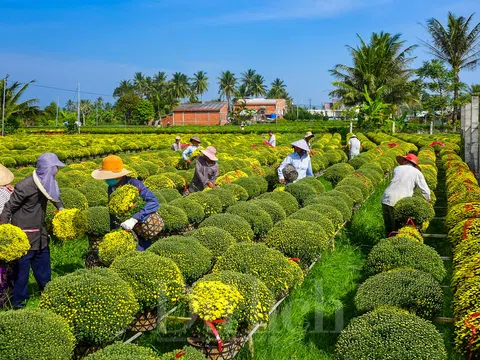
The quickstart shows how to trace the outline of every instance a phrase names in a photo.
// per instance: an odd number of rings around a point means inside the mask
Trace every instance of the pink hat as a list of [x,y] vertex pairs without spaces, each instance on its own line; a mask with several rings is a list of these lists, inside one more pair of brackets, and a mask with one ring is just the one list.
[[205,149],[200,151],[211,160],[213,161],[217,161],[218,159],[216,156],[216,150],[213,146],[209,146]]

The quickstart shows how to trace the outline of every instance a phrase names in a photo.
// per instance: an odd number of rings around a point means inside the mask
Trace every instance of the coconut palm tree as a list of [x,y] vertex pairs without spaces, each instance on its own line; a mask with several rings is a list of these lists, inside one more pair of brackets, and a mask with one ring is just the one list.
[[229,111],[231,107],[231,99],[235,94],[237,82],[237,77],[236,79],[235,74],[227,70],[221,73],[220,77],[218,77],[219,90],[219,94],[221,98],[225,97],[227,99]]
[[195,97],[197,96],[195,95],[200,95],[200,99],[203,104],[203,95],[208,89],[209,83],[208,81],[209,79],[206,72],[202,71],[198,71],[198,72],[194,74],[193,78],[191,80],[192,87]]
[[330,72],[336,80],[332,83],[336,89],[331,92],[330,97],[339,98],[339,105],[354,106],[363,104],[366,100],[365,95],[365,85],[369,96],[372,100],[380,97],[383,102],[394,105],[411,105],[418,102],[419,95],[415,84],[410,79],[416,72],[408,66],[415,59],[409,56],[416,47],[415,45],[404,48],[405,41],[400,40],[400,34],[393,35],[383,32],[372,34],[368,44],[357,34],[361,44],[356,47],[347,46],[353,61],[353,66],[338,64]]
[[286,93],[286,86],[283,80],[277,78],[271,83],[271,87],[268,96],[270,98],[281,98],[282,94]]
[[439,20],[432,18],[428,20],[425,27],[431,37],[430,41],[421,41],[423,45],[427,47],[431,54],[450,65],[454,75],[454,105],[453,122],[457,119],[459,103],[460,87],[460,81],[459,74],[461,70],[473,70],[478,64],[480,60],[480,23],[472,24],[474,13],[467,18],[462,16],[457,17],[449,11],[446,29]]
[[191,92],[191,88],[188,80],[188,76],[185,74],[178,72],[177,72],[172,75],[172,79],[170,81],[171,85],[170,89],[171,93],[175,98],[179,99],[183,99],[189,97]]
[[248,69],[248,70],[242,73],[241,76],[241,84],[245,85],[247,90],[247,97],[253,96],[252,91],[253,89],[255,76],[257,75],[256,71],[252,69]]
[[267,90],[264,77],[259,74],[256,74],[253,78],[251,83],[251,87],[250,91],[253,96],[258,97],[262,97],[266,95],[267,94]]
[[23,101],[20,101],[20,99],[26,90],[28,89],[29,85],[35,82],[35,80],[22,84],[16,81],[9,86],[8,77],[7,75],[6,79],[0,79],[0,104],[4,105],[3,104],[4,99],[3,96],[3,89],[6,84],[5,95],[5,117],[4,115],[5,123],[12,116],[16,117],[24,115],[38,112],[38,107],[34,105],[38,102],[38,99],[31,99]]
[[134,91],[135,87],[132,83],[131,80],[122,80],[119,84],[115,89],[113,93],[113,97],[118,98]]

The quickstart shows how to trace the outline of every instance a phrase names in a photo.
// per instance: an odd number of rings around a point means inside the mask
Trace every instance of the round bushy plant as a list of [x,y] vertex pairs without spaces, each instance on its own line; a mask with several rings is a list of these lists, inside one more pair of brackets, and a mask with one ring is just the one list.
[[419,226],[425,222],[432,220],[435,214],[433,207],[428,203],[425,199],[417,197],[407,197],[398,201],[394,207],[395,219],[398,224],[406,224],[409,218],[412,219],[415,224]]
[[250,199],[258,196],[261,194],[261,190],[259,184],[258,186],[257,181],[256,181],[248,177],[241,177],[236,180],[233,183],[241,186],[246,190],[248,194]]
[[168,177],[164,175],[154,175],[149,177],[144,181],[144,185],[151,190],[158,190],[167,188],[172,189],[176,189],[176,185],[174,181]]
[[137,244],[133,235],[129,232],[122,230],[115,230],[105,235],[98,247],[98,254],[100,259],[102,263],[108,266],[113,262],[115,258],[126,253],[135,251]]
[[238,201],[244,201],[248,200],[249,196],[249,195],[246,189],[241,186],[237,184],[234,183],[228,184],[229,183],[221,185],[221,189],[223,189],[232,192],[237,202]]
[[174,182],[175,186],[175,187],[179,192],[183,191],[186,185],[187,185],[186,181],[181,175],[174,172],[167,172],[162,174],[162,175],[167,177]]
[[236,288],[242,296],[243,299],[238,304],[238,320],[241,325],[248,326],[254,325],[260,322],[267,322],[269,317],[269,312],[274,303],[274,298],[272,293],[262,281],[255,276],[250,274],[245,274],[233,271],[222,271],[210,274],[201,278],[198,282],[205,281],[218,281]]
[[288,184],[285,188],[285,192],[287,192],[291,194],[295,197],[298,202],[300,206],[303,206],[304,202],[309,198],[316,195],[317,193],[314,187],[306,183],[300,183],[296,183]]
[[402,310],[393,309],[379,309],[353,319],[350,323],[341,333],[335,347],[335,360],[365,359],[412,360],[422,360],[426,359],[437,360],[447,360],[447,355],[443,338],[431,322]]
[[334,227],[334,229],[338,229],[344,224],[344,219],[342,213],[333,206],[318,203],[309,205],[300,210],[307,211],[312,211],[318,213],[322,215],[329,220],[330,220]]
[[470,261],[471,258],[479,253],[480,253],[480,242],[477,237],[470,237],[465,240],[461,241],[454,249],[453,253],[453,262],[456,267],[460,268],[462,264],[466,261]]
[[197,239],[200,243],[212,252],[212,256],[216,259],[224,253],[226,249],[235,244],[236,242],[235,238],[227,231],[217,227],[211,226],[206,226],[193,231],[188,233],[188,236],[191,236]]
[[102,349],[94,353],[87,356],[84,360],[132,360],[136,359],[141,360],[162,360],[152,349],[140,346],[134,344],[128,343],[117,342]]
[[233,192],[222,187],[223,188],[215,188],[211,190],[210,189],[210,193],[216,195],[220,201],[224,210],[230,206],[235,204],[236,200],[237,201]]
[[212,261],[212,252],[205,247],[194,237],[180,236],[171,236],[160,240],[153,244],[148,250],[160,256],[172,259],[177,265],[183,275],[186,282],[190,284],[198,279],[210,269]]
[[5,262],[11,262],[16,260],[27,254],[28,250],[30,250],[30,243],[28,238],[26,234],[23,230],[16,226],[9,224],[0,224],[0,261]]
[[402,237],[409,238],[418,242],[423,243],[424,241],[423,237],[419,230],[415,227],[411,225],[407,225],[399,229],[398,232],[397,237]]
[[162,204],[159,208],[157,212],[164,221],[164,231],[169,232],[177,232],[183,229],[189,225],[189,221],[185,211],[181,208],[172,205]]
[[344,185],[340,185],[335,188],[335,191],[343,192],[344,193],[354,201],[354,205],[358,205],[362,203],[364,200],[362,192],[359,188],[352,186]]
[[86,197],[89,207],[104,206],[108,205],[108,195],[107,190],[103,187],[96,185],[92,185],[101,182],[95,182],[90,181],[76,189],[79,191]]
[[159,360],[174,360],[178,359],[185,360],[205,360],[205,355],[201,352],[190,346],[186,346],[182,349],[179,349],[166,353],[162,355],[161,356]]
[[215,214],[222,213],[223,209],[222,203],[219,198],[215,193],[211,193],[211,191],[207,191],[205,192],[196,192],[191,194],[187,196],[187,198],[200,204],[203,208],[206,216],[209,216]]
[[227,209],[227,213],[235,214],[245,219],[249,223],[252,230],[255,236],[260,237],[265,235],[273,226],[273,222],[269,214],[260,207],[254,204],[250,204],[250,202],[238,202],[232,206]]
[[306,177],[297,181],[296,184],[307,184],[313,187],[314,188],[316,193],[319,194],[325,192],[325,188],[322,182],[318,180],[314,177],[312,176],[308,176],[310,177]]
[[103,344],[113,340],[119,332],[128,327],[134,319],[134,314],[139,310],[139,306],[135,298],[131,287],[115,273],[106,268],[95,268],[88,270],[81,269],[74,272],[54,279],[48,283],[40,298],[39,307],[50,310],[63,317],[73,328],[78,344]]
[[281,191],[274,192],[270,192],[260,195],[260,199],[272,200],[282,206],[285,211],[287,216],[288,216],[299,210],[299,206],[298,202],[295,197],[291,194],[287,192]]
[[342,223],[349,220],[352,215],[352,210],[341,198],[337,198],[330,196],[325,196],[328,192],[327,193],[320,195],[315,196],[306,200],[305,207],[312,205],[318,205],[316,204],[326,205],[330,206],[338,210],[341,214],[343,219]]
[[155,191],[155,194],[159,194],[164,198],[166,202],[170,202],[180,198],[182,198],[182,196],[176,189],[164,188],[165,189],[160,189]]
[[138,188],[132,185],[127,184],[116,189],[110,196],[108,204],[109,212],[118,219],[119,222],[122,222],[130,218],[137,213],[144,207],[145,203],[141,197]]
[[458,204],[450,208],[447,214],[445,221],[445,227],[449,230],[462,221],[469,218],[476,218],[480,217],[480,202],[475,203],[464,203]]
[[462,221],[456,225],[450,230],[448,234],[448,238],[452,244],[457,245],[466,240],[473,238],[478,238],[480,235],[480,218],[471,218]]
[[235,244],[225,251],[224,255],[218,259],[213,269],[214,273],[227,270],[237,271],[242,273],[254,275],[264,282],[267,287],[277,299],[285,294],[303,281],[303,274],[297,263],[290,261],[278,250],[272,249],[261,243],[244,243]]
[[194,201],[187,198],[179,198],[169,203],[169,205],[177,207],[183,209],[187,216],[189,224],[199,224],[205,217],[205,213],[203,207],[199,203]]
[[337,184],[344,178],[355,171],[354,167],[346,163],[339,163],[331,166],[327,168],[324,172],[324,177],[326,180],[331,182],[334,187]]
[[308,208],[304,208],[289,216],[289,219],[293,219],[310,222],[319,225],[324,231],[327,238],[331,238],[335,232],[335,227],[332,221],[324,214],[307,207]]
[[203,221],[199,226],[199,228],[213,226],[224,230],[230,233],[238,242],[251,241],[254,239],[254,234],[248,222],[243,218],[237,215],[233,214],[223,213],[225,214],[219,214],[213,215]]
[[110,231],[110,216],[108,208],[105,206],[99,206],[95,207],[91,207],[83,211],[87,219],[87,235],[95,238],[102,237]]
[[304,267],[308,267],[312,262],[316,258],[328,247],[329,238],[321,226],[314,223],[289,218],[276,224],[268,233],[265,239],[265,244],[270,247],[281,251],[285,256],[300,259]]
[[35,308],[29,308],[16,311],[4,311],[0,312],[0,356],[1,360],[44,360],[48,359],[55,360],[70,360],[73,355],[73,350],[75,346],[75,338],[73,335],[68,323],[65,319],[51,311]]
[[422,243],[400,236],[380,240],[378,244],[370,251],[366,265],[367,272],[370,274],[375,274],[399,268],[411,268],[423,271],[430,274],[439,282],[445,278],[446,272],[443,262],[438,253],[432,248]]
[[423,318],[432,318],[440,312],[443,302],[443,292],[438,282],[429,274],[419,270],[411,269],[398,269],[391,271],[380,273],[369,278],[360,287],[355,298],[355,304],[358,310],[362,313],[370,311],[380,306],[395,306],[409,311]]
[[335,199],[335,200],[340,199],[347,205],[350,210],[350,212],[353,208],[355,203],[354,201],[347,193],[339,191],[335,189],[320,195],[326,198],[327,197],[331,197]]
[[67,209],[71,209],[76,208],[74,209],[84,210],[88,208],[88,202],[85,196],[79,191],[75,189],[69,188],[60,188],[60,198],[66,210]]
[[256,183],[259,188],[259,194],[262,194],[268,191],[268,181],[262,176],[255,175],[253,176],[249,176],[248,179],[250,179],[256,182]]
[[63,241],[75,240],[84,236],[87,230],[88,223],[85,213],[77,209],[64,209],[66,210],[59,211],[54,217],[52,221],[53,230],[53,234],[59,239]]
[[270,216],[273,222],[273,224],[277,223],[278,221],[285,220],[286,218],[286,213],[282,206],[272,200],[260,199],[256,199],[251,201],[248,203],[254,205],[258,206],[267,212]]
[[336,185],[338,186],[350,186],[354,187],[358,189],[362,192],[363,199],[366,200],[370,194],[369,190],[364,181],[360,180],[358,177],[354,176],[348,176]]
[[152,252],[131,252],[116,258],[111,265],[110,269],[115,272],[130,285],[137,301],[143,310],[150,310],[158,306],[160,302],[168,302],[171,304],[177,302],[180,298],[185,289],[185,287],[182,274],[175,262],[169,258],[161,257]]
[[[163,196],[162,190],[165,190],[166,189],[164,189],[160,190],[151,190],[152,193],[157,199],[160,204],[164,204],[168,202],[164,196]],[[167,190],[171,190],[172,189],[167,189]]]

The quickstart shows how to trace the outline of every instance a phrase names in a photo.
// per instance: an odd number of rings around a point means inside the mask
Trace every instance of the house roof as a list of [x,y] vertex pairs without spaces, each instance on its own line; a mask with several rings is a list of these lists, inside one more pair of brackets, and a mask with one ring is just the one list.
[[220,111],[221,108],[227,105],[227,101],[208,101],[210,102],[198,103],[186,103],[179,105],[176,109],[175,107],[174,112],[189,112],[200,111],[198,112],[205,111]]
[[252,99],[241,99],[236,103],[240,103],[244,102],[247,105],[276,105],[278,101],[277,99],[272,99],[258,98],[254,98]]

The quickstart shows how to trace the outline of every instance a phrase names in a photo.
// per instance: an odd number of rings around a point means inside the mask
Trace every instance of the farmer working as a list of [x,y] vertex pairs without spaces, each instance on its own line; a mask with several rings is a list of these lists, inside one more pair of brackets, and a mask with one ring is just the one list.
[[314,137],[313,133],[311,131],[307,131],[304,137],[304,139],[309,147],[309,148],[311,147],[311,143],[310,142]]
[[267,142],[273,147],[276,147],[276,137],[273,132],[273,130],[269,130],[268,134],[269,134],[270,137],[269,138]]
[[394,208],[395,204],[400,200],[406,197],[412,197],[415,189],[418,188],[423,196],[428,201],[430,201],[430,190],[422,173],[418,165],[418,158],[413,154],[409,154],[406,156],[397,156],[397,160],[400,165],[395,168],[393,173],[393,177],[390,184],[385,191],[382,198],[382,209],[387,236],[393,231],[398,230],[396,222],[395,224]]
[[172,145],[170,150],[177,151],[181,150],[181,141],[180,143],[181,138],[180,136],[176,136],[175,141]]
[[50,253],[48,243],[48,236],[45,222],[47,203],[49,199],[58,210],[63,210],[63,205],[60,199],[60,191],[55,177],[60,167],[65,166],[54,153],[44,153],[37,159],[37,167],[33,174],[16,184],[15,190],[1,213],[0,218],[1,223],[10,223],[21,228],[27,234],[30,244],[30,250],[18,260],[14,270],[13,307],[17,309],[25,307],[25,302],[28,298],[28,283],[30,268],[31,267],[40,291],[42,291],[51,278],[51,272]]
[[9,169],[4,166],[0,164],[0,214],[3,210],[5,205],[9,200],[14,190],[14,188],[10,185],[14,178],[13,174]]
[[[282,184],[286,184],[297,181],[301,179],[309,176],[313,176],[312,167],[310,157],[308,153],[309,149],[308,145],[306,141],[302,139],[295,142],[291,144],[294,151],[293,153],[287,156],[277,169],[279,180]],[[289,176],[284,176],[289,174],[285,174],[296,171],[297,175],[295,179]]]
[[349,158],[351,159],[360,154],[361,144],[360,140],[359,140],[355,134],[353,134],[350,139],[349,142],[348,147],[349,145]]
[[[145,222],[152,214],[156,213],[159,207],[159,202],[155,196],[140,180],[126,176],[131,172],[125,168],[121,158],[114,155],[110,155],[103,159],[101,168],[92,172],[92,177],[97,180],[104,180],[108,185],[108,193],[109,197],[118,188],[127,184],[135,186],[139,191],[141,198],[145,201],[145,205],[139,212],[135,214],[129,219],[119,225],[124,229],[130,231],[134,228],[136,224]],[[137,248],[138,251],[144,251],[151,245],[152,241],[143,238],[139,236]],[[119,227],[118,221],[112,214],[110,217],[110,226],[112,230]]]
[[216,153],[216,149],[212,146],[208,146],[205,150],[201,150],[203,156],[198,157],[196,163],[196,167],[194,177],[187,190],[186,195],[194,192],[201,191],[208,187],[211,188],[215,188],[215,183],[218,176],[218,167]]
[[191,144],[192,145],[188,146],[182,154],[183,159],[189,164],[191,163],[191,159],[188,157],[191,156],[193,152],[200,148],[201,141],[198,136],[193,136],[190,140]]

